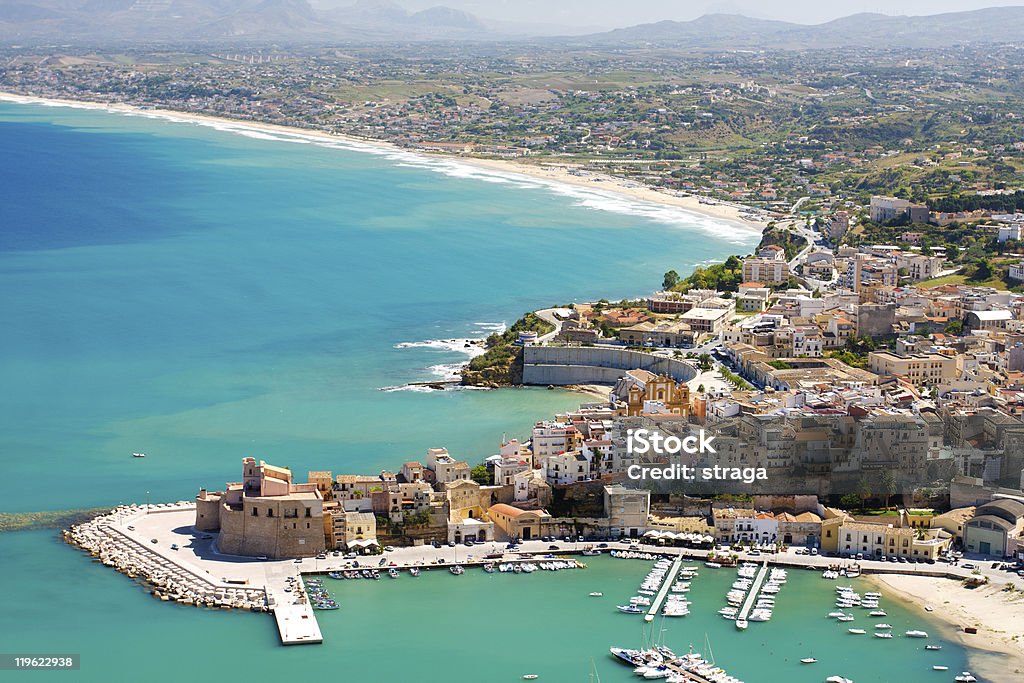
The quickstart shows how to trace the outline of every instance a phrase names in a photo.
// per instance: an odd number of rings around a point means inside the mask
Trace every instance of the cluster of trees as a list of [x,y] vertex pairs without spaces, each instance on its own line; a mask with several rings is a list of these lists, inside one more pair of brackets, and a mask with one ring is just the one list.
[[716,264],[706,267],[697,267],[691,275],[682,279],[675,270],[671,270],[664,274],[662,286],[665,291],[672,291],[685,292],[691,289],[713,289],[724,292],[736,292],[743,280],[742,269],[742,262],[738,256],[732,255],[722,264]]

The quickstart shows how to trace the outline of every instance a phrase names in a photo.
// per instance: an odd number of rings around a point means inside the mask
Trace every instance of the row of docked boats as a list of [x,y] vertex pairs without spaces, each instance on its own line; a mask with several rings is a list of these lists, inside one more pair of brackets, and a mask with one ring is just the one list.
[[[662,587],[672,566],[672,561],[662,558],[657,560],[652,568],[642,581],[638,591],[638,595],[631,598],[627,604],[615,606],[620,612],[630,614],[642,614],[652,605],[652,600]],[[672,614],[667,616],[685,616],[681,613],[683,604],[677,600],[673,604]]]
[[652,560],[657,560],[661,557],[659,555],[646,552],[623,550],[613,550],[609,552],[609,556],[619,559],[635,559],[651,561]]
[[701,654],[694,652],[692,646],[687,654],[678,656],[667,647],[659,646],[645,649],[634,649],[611,647],[610,652],[617,660],[632,667],[635,674],[643,679],[652,680],[662,679],[670,683],[690,683],[695,680],[702,679],[711,683],[743,683],[740,680],[730,675],[712,661],[706,661]]
[[[328,591],[324,586],[322,581],[318,579],[307,579],[305,582],[305,591],[313,608],[317,610],[337,610],[341,606],[330,595]],[[294,585],[298,582],[293,580],[290,584]]]

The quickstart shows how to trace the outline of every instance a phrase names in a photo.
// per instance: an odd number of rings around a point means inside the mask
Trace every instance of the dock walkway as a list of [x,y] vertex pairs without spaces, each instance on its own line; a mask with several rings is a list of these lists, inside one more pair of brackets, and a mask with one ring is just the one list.
[[661,607],[670,589],[674,582],[683,561],[683,557],[677,557],[674,561],[666,575],[665,579],[650,608],[644,618],[645,622],[649,622],[653,621]]
[[767,575],[769,569],[767,560],[762,565],[755,579],[740,611],[737,617],[737,621],[747,619],[748,616]]

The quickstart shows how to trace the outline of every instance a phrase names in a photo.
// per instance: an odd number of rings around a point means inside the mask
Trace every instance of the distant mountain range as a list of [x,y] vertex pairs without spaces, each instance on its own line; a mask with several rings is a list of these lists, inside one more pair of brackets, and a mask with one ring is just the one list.
[[954,44],[981,43],[1024,42],[1024,7],[997,7],[978,10],[913,17],[863,13],[812,26],[777,21],[753,19],[738,15],[710,14],[689,22],[666,21],[640,25],[574,39],[587,44],[608,45],[638,45],[653,44],[710,48],[740,47],[745,48],[822,48],[832,46],[876,46],[933,47]]
[[[488,21],[460,10],[439,6],[414,13],[389,0],[357,0],[350,6],[317,12],[306,0],[0,0],[0,40],[8,43],[133,41],[218,42],[298,41],[316,43],[355,41],[419,40],[501,40],[551,32],[539,27]],[[1001,7],[917,17],[898,17],[875,14],[859,14],[813,26],[714,13],[688,22],[665,21],[582,36],[543,39],[549,45],[639,46],[652,45],[705,48],[822,48],[832,46],[884,45],[918,47],[971,43],[1024,42],[1024,7]]]

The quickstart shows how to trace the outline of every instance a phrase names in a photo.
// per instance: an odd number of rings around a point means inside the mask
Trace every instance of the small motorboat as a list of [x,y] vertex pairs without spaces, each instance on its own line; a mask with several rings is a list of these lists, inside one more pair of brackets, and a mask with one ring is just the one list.
[[948,666],[940,665],[934,665],[933,664],[932,669],[936,671],[947,671],[949,667]]
[[629,605],[617,605],[617,609],[621,612],[629,614],[641,614],[645,611],[636,605],[631,604]]
[[810,657],[806,657],[808,658],[803,658],[799,661],[803,664],[808,664],[815,663],[818,661],[816,658]]
[[869,613],[869,616],[876,617],[886,617],[887,613],[883,610],[874,610]]
[[131,457],[138,458],[142,458],[146,457],[146,453],[137,452],[133,452]]
[[925,611],[929,612],[933,612],[934,610],[933,606],[927,605],[924,608]]
[[942,645],[926,645],[924,649],[932,651],[937,651],[942,649]]
[[450,572],[454,575],[461,575],[465,572],[464,568],[460,565],[455,565],[450,568]]
[[590,592],[589,595],[591,597],[600,597],[604,596],[602,592],[598,592],[594,591],[596,592]]
[[521,677],[525,680],[534,680],[539,678],[539,675],[535,674],[526,674]]
[[877,632],[873,634],[877,638],[885,639],[889,639],[893,638],[892,633],[886,632]]
[[388,569],[388,574],[390,578],[395,579],[399,578],[399,573],[397,569],[392,567]]
[[748,621],[745,619],[736,619],[735,625],[738,630],[746,630],[748,627]]
[[909,630],[905,632],[905,636],[915,638],[928,638],[928,633],[924,631],[918,630]]
[[412,577],[418,577],[420,574],[420,569],[416,567],[409,567],[409,572]]
[[857,635],[861,635],[866,634],[866,630],[858,628],[851,628],[847,630],[849,633]]
[[487,563],[483,565],[483,567],[484,571],[488,573],[493,573],[495,572],[495,568],[493,563]]
[[891,625],[884,623],[879,623],[881,624],[877,624],[873,627],[876,629],[881,630],[891,629],[892,627]]
[[973,683],[977,681],[976,677],[975,677],[969,672],[965,671],[960,674],[953,679],[958,683]]
[[853,680],[840,676],[837,675],[826,678],[826,683],[853,683]]

